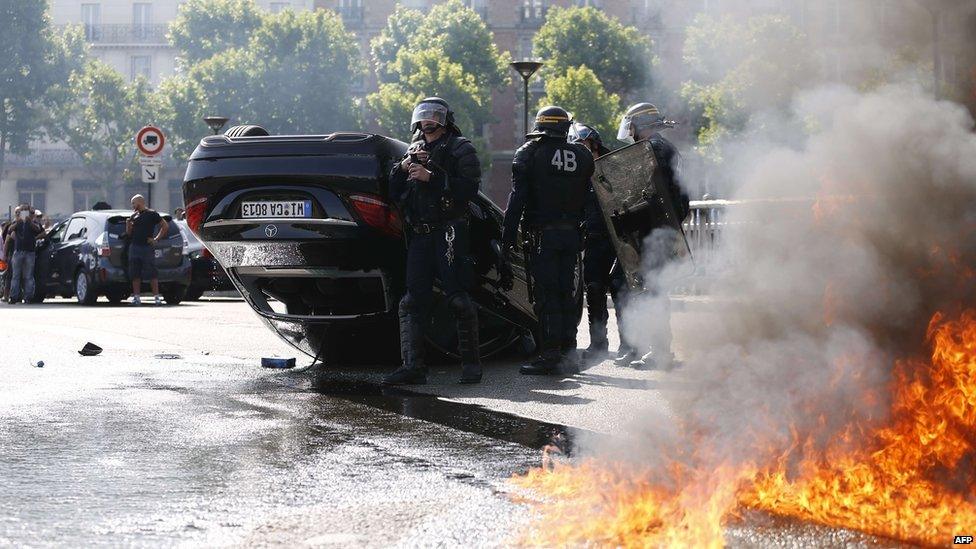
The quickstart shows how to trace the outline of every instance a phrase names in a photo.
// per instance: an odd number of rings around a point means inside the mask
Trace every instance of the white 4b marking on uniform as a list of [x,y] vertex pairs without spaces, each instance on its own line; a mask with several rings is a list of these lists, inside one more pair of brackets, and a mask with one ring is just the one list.
[[570,172],[575,172],[577,168],[576,156],[575,152],[567,150],[557,149],[551,161],[551,164],[561,171]]

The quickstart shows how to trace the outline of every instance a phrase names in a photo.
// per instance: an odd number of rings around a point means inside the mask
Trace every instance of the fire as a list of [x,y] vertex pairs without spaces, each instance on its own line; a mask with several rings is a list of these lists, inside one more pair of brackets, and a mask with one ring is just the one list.
[[952,320],[939,312],[930,320],[927,335],[931,358],[898,361],[891,384],[890,417],[879,427],[852,424],[829,444],[819,447],[797,434],[793,444],[767,463],[737,463],[709,469],[694,468],[695,456],[675,456],[667,470],[591,460],[574,465],[556,465],[551,471],[535,470],[513,481],[546,497],[541,509],[545,525],[527,539],[528,544],[592,544],[628,547],[697,546],[723,546],[723,527],[749,508],[838,527],[850,528],[889,538],[929,545],[947,545],[954,535],[976,531],[976,312],[970,309]]

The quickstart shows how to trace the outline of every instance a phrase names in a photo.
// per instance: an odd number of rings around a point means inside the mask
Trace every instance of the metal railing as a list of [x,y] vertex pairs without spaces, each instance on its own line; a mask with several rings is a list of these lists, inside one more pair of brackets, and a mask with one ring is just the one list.
[[727,225],[726,218],[726,209],[734,202],[726,200],[702,200],[700,201],[691,201],[689,216],[683,224],[684,231],[695,262],[696,270],[696,275],[703,275],[716,266],[716,253]]
[[94,25],[83,25],[85,37],[91,44],[100,45],[131,44],[164,45],[168,43],[166,36],[168,29],[168,24],[147,24],[143,25],[121,24],[98,24]]

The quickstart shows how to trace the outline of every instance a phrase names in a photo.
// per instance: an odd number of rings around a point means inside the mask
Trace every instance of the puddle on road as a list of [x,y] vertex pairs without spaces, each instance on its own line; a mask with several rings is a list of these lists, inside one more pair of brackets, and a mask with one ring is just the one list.
[[458,430],[495,439],[519,444],[530,448],[541,449],[557,440],[560,447],[569,454],[572,450],[574,440],[583,433],[591,434],[581,430],[489,409],[477,405],[449,401],[433,395],[413,392],[402,388],[382,386],[360,380],[338,379],[320,371],[312,380],[312,389],[318,393],[373,407],[412,418],[434,423]]

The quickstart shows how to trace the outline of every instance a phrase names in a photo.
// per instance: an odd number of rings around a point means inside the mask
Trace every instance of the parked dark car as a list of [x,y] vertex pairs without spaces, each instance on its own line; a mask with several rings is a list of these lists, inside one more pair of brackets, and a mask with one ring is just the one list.
[[[216,257],[248,303],[274,331],[301,351],[328,361],[343,360],[374,351],[396,353],[398,337],[396,309],[404,287],[405,244],[400,216],[388,200],[388,173],[405,152],[407,144],[384,136],[358,133],[298,136],[270,136],[258,126],[232,128],[225,135],[205,137],[190,158],[183,188],[188,224]],[[520,342],[530,349],[537,324],[527,292],[524,266],[518,253],[514,261],[515,287],[509,292],[500,287],[497,266],[501,235],[502,211],[483,194],[469,204],[471,227],[471,254],[476,271],[472,294],[479,310],[482,355],[487,356]],[[456,349],[455,321],[441,295],[434,304],[429,344],[448,355]]]
[[197,301],[206,291],[234,291],[235,287],[224,269],[203,244],[189,228],[185,221],[176,220],[176,223],[186,239],[187,243],[185,251],[191,264],[191,281],[184,297],[185,301]]
[[[36,283],[34,301],[39,302],[52,296],[75,297],[81,304],[92,305],[101,294],[116,304],[131,294],[131,284],[127,274],[128,256],[128,238],[125,234],[126,221],[133,212],[128,210],[80,211],[54,226],[38,244],[35,275]],[[175,226],[155,248],[156,262],[161,293],[168,304],[179,304],[190,282],[190,263],[184,256],[184,236]],[[164,214],[163,219],[172,224],[171,217]],[[145,280],[144,287],[149,290],[149,281]]]

